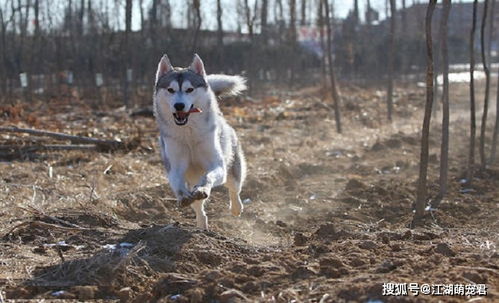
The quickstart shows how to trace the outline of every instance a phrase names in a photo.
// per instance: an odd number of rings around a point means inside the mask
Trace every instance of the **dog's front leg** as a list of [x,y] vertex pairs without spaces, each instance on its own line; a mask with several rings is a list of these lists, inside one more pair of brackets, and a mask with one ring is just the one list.
[[168,177],[170,185],[175,195],[177,200],[178,206],[183,207],[190,205],[193,201],[192,196],[189,190],[186,186],[185,173],[188,167],[189,163],[188,155],[179,148],[171,148],[168,156],[170,160],[170,169],[168,173]]
[[225,164],[223,159],[217,157],[213,162],[208,165],[207,173],[202,177],[198,183],[194,188],[192,195],[193,199],[198,200],[205,199],[209,197],[211,193],[211,189],[216,186],[223,185],[226,181]]

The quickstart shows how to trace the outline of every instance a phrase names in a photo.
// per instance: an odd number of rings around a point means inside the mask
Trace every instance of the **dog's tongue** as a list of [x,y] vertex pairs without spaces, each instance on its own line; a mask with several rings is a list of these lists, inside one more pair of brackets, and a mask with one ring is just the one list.
[[192,108],[187,112],[177,112],[177,115],[181,118],[183,118],[187,116],[188,114],[193,113],[201,113],[202,111],[201,109],[197,108]]

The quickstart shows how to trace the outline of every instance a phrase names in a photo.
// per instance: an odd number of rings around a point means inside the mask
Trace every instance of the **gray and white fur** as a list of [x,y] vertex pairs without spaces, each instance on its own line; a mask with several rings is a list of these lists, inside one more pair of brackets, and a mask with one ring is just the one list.
[[[243,205],[240,198],[240,193],[246,174],[246,164],[242,149],[234,130],[225,120],[218,106],[217,95],[236,95],[246,88],[244,78],[238,76],[218,75],[206,75],[204,65],[200,57],[196,54],[189,68],[174,68],[166,55],[162,57],[158,65],[155,84],[154,101],[154,110],[160,133],[159,143],[161,155],[168,177],[169,183],[176,196],[178,204],[182,206],[191,205],[196,214],[197,227],[208,230],[208,221],[204,208],[204,204],[210,195],[212,188],[216,186],[225,185],[229,190],[231,214],[239,217],[243,210]],[[190,109],[199,109],[203,112],[189,113]]]

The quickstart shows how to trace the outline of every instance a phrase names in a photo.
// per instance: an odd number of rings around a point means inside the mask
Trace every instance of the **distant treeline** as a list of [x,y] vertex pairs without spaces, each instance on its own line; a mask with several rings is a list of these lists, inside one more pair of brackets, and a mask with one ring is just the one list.
[[[0,8],[0,85],[4,96],[18,92],[22,86],[20,74],[25,73],[28,80],[26,89],[32,94],[40,84],[40,75],[44,75],[42,82],[50,81],[52,86],[64,81],[79,87],[117,86],[127,99],[129,90],[136,86],[151,86],[156,64],[163,53],[168,53],[174,65],[181,66],[187,65],[196,51],[204,59],[208,72],[244,73],[249,79],[250,87],[259,82],[267,82],[290,85],[315,82],[325,76],[320,69],[325,65],[322,54],[326,48],[325,31],[321,31],[321,12],[317,0],[281,0],[239,1],[237,18],[238,30],[234,32],[225,32],[223,3],[217,0],[216,15],[218,29],[211,31],[201,29],[203,22],[200,7],[208,2],[200,0],[181,2],[185,6],[188,27],[180,29],[172,26],[170,0],[153,0],[146,5],[141,1],[124,0],[124,29],[112,28],[110,20],[117,15],[111,10],[102,10],[102,4],[110,1],[75,0],[67,1],[62,22],[48,26],[46,21],[51,11],[48,2],[36,0],[12,0]],[[339,81],[360,80],[382,81],[387,77],[388,69],[389,22],[377,20],[379,14],[370,6],[365,8],[365,17],[361,19],[359,15],[359,3],[355,1],[354,8],[345,19],[331,19],[332,26],[334,61]],[[425,5],[414,4],[407,8],[404,1],[403,7],[396,9],[395,45],[393,55],[394,74],[420,73],[424,70],[425,62],[423,19]],[[467,62],[467,35],[451,31],[449,37],[450,63]],[[140,31],[131,31],[132,7],[140,4]],[[454,17],[456,24],[467,22],[465,4]],[[300,35],[300,30],[313,28],[318,35],[311,37]],[[71,75],[70,79],[62,77],[62,73]],[[271,9],[273,13],[271,21],[268,13]],[[332,1],[328,1],[333,12]]]

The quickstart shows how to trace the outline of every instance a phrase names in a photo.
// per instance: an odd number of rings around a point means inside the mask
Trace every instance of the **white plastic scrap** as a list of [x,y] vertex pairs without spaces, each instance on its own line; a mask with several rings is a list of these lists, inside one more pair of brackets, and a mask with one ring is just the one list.
[[60,296],[64,294],[66,292],[63,290],[59,290],[61,291],[56,291],[52,293],[52,296]]
[[103,246],[102,247],[102,248],[107,250],[110,252],[116,252],[122,256],[127,254],[134,245],[133,243],[123,242],[122,243],[116,244],[107,244]]
[[178,295],[174,295],[170,296],[170,299],[175,301],[181,298],[181,294],[176,294]]

